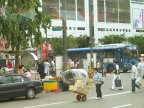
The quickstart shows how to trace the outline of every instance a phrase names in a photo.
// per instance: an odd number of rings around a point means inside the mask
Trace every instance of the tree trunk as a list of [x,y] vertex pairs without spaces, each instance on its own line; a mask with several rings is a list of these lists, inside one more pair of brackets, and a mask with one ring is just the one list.
[[14,69],[17,74],[17,70],[19,65],[19,54],[15,54],[15,69]]

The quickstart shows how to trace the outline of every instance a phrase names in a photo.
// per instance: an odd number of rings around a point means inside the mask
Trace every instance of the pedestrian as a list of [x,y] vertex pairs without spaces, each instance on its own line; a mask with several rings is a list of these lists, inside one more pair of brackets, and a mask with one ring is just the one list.
[[95,82],[96,90],[97,97],[95,99],[97,100],[102,99],[102,95],[101,86],[102,85],[104,80],[103,79],[102,75],[99,73],[97,68],[94,68],[94,76],[93,77]]
[[31,76],[31,70],[29,69],[25,70],[24,71],[24,76],[30,79],[31,79],[32,74]]
[[74,69],[74,60],[71,60],[70,63],[70,68],[73,69]]
[[137,67],[138,71],[138,76],[144,78],[144,54],[141,54],[140,62],[139,62]]
[[[115,68],[113,72],[111,72],[115,74],[114,75],[112,82],[112,87],[109,89],[114,90],[116,86],[115,85],[115,80],[117,79],[122,80],[120,79],[120,75],[118,62],[119,61],[115,60],[115,67],[114,65]],[[119,90],[123,90],[123,85],[121,80],[121,87]]]
[[134,62],[132,62],[131,75],[131,80],[132,88],[132,92],[135,92],[135,87],[139,89],[140,89],[140,86],[137,84],[136,83],[137,76],[138,72],[137,67],[136,67]]
[[141,56],[140,61],[141,59],[140,64],[139,62],[137,66],[138,72],[138,77],[136,81],[137,85],[138,83],[140,87],[143,88],[144,88],[144,54],[141,54]]
[[51,74],[52,76],[56,76],[55,64],[55,60],[52,60],[50,64],[51,64]]
[[12,67],[12,63],[10,59],[8,59],[7,66],[7,68],[11,69]]
[[141,61],[142,61],[139,57],[137,64],[137,70],[138,70],[136,82],[137,84],[141,79],[142,78],[140,73],[140,69]]
[[41,61],[43,60],[39,61],[37,65],[38,65],[38,67],[37,71],[39,74],[41,79],[43,79],[45,77],[44,68],[43,61]]
[[89,78],[92,78],[93,76],[93,68],[90,67],[92,66],[88,66],[88,70],[87,70]]
[[47,61],[49,60],[45,60],[44,63],[44,72],[46,75],[50,75],[49,70],[50,70],[50,66],[51,66],[49,62]]
[[104,63],[102,65],[102,76],[105,76],[106,78],[106,69]]
[[97,65],[98,72],[100,73],[101,69],[101,65],[100,60],[98,60]]
[[25,65],[19,65],[17,72],[20,74],[23,74],[25,69],[24,66]]

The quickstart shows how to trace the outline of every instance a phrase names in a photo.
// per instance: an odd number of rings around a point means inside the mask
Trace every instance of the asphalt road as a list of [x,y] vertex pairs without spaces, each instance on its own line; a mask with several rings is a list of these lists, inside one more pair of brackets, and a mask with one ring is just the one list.
[[0,108],[75,108],[90,108],[88,107],[95,108],[93,107],[98,108],[144,108],[144,91],[137,91],[136,93],[132,93],[131,90],[131,85],[130,74],[128,73],[124,73],[126,74],[121,74],[121,78],[123,82],[124,86],[124,90],[119,90],[117,89],[113,91],[109,89],[111,86],[112,79],[112,75],[107,75],[106,79],[105,77],[105,82],[102,87],[103,97],[103,99],[99,100],[95,100],[96,95],[95,90],[95,86],[94,86],[90,89],[87,97],[88,97],[87,101],[83,102],[81,101],[77,102],[75,97],[76,95],[76,93],[70,92],[68,91],[57,93],[50,92],[46,93],[42,93],[36,96],[36,98],[32,100],[26,100],[24,97],[20,98],[16,98],[16,99],[11,101],[5,100],[1,100],[0,103]]

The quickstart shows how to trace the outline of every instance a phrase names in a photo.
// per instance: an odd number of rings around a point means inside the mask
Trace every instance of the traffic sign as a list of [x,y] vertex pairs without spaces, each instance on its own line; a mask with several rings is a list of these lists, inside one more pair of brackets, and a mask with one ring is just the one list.
[[61,31],[62,29],[62,27],[58,26],[52,27],[52,30],[55,31]]

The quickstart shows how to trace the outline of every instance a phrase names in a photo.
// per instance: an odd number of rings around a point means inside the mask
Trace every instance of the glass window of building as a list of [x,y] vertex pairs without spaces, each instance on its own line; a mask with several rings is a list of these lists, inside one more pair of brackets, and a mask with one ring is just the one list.
[[43,3],[42,7],[45,14],[53,16],[52,17],[52,19],[58,19],[59,17],[59,10],[58,12],[59,8],[59,0],[42,0],[42,5]]
[[76,27],[73,27],[73,30],[76,30]]
[[65,12],[63,5],[65,1],[66,3],[66,19],[69,20],[76,20],[76,14],[75,9],[76,11],[75,6],[75,0],[61,0],[61,16],[63,16],[64,10]]
[[122,23],[130,23],[130,0],[119,0],[119,22]]
[[78,27],[77,30],[85,30],[85,27]]
[[77,19],[80,20],[85,20],[85,0],[77,0]]
[[104,0],[97,0],[98,8],[98,21],[100,22],[104,22]]
[[140,3],[144,3],[144,0],[131,0],[131,2]]
[[109,22],[118,22],[118,1],[116,0],[106,0],[106,21]]

